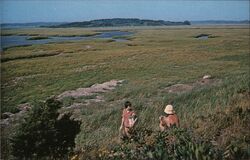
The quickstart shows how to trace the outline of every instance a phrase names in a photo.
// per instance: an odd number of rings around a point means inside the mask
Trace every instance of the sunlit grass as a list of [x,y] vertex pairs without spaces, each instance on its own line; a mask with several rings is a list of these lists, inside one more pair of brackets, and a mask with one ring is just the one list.
[[5,36],[10,35],[19,35],[36,36],[80,36],[84,35],[86,36],[95,35],[97,32],[86,29],[77,28],[67,28],[69,29],[57,28],[50,29],[46,28],[25,28],[21,29],[3,29],[1,33],[1,35]]
[[[58,94],[66,90],[87,86],[95,83],[107,81],[111,79],[125,79],[129,81],[126,87],[132,86],[136,83],[145,86],[153,86],[157,83],[166,84],[173,82],[183,81],[187,81],[198,78],[205,74],[211,74],[214,76],[219,76],[233,72],[240,72],[247,68],[247,62],[242,63],[242,60],[225,61],[216,59],[225,56],[247,56],[248,50],[248,37],[244,36],[249,31],[246,29],[236,29],[228,31],[228,29],[185,29],[177,29],[137,30],[132,41],[123,43],[113,42],[108,43],[104,40],[84,41],[80,41],[72,43],[67,43],[36,45],[26,47],[12,48],[3,52],[2,60],[16,60],[2,63],[2,83],[4,87],[2,91],[3,95],[3,106],[10,107],[26,101],[33,100],[42,99],[53,94]],[[206,40],[198,40],[192,37],[200,33],[208,33],[220,37]],[[25,78],[21,81],[16,81],[16,77],[28,76],[37,74],[42,76],[30,78]],[[128,43],[136,44],[136,46],[127,46]],[[32,93],[36,92],[27,98],[27,93]],[[39,57],[41,55],[47,55],[51,57]],[[83,67],[88,68],[80,72]],[[37,93],[38,89],[43,91]],[[85,46],[91,46],[89,49]],[[248,57],[244,57],[240,59],[245,59]],[[77,28],[75,32],[79,32]],[[237,39],[238,43],[234,43]],[[28,58],[22,60],[20,58]]]
[[[158,119],[167,103],[172,102],[181,120],[181,126],[195,128],[196,118],[222,108],[241,104],[246,98],[240,99],[239,90],[245,90],[249,92],[249,28],[211,28],[175,28],[139,28],[127,29],[135,32],[133,38],[126,42],[112,42],[105,40],[82,41],[37,45],[7,49],[2,56],[2,60],[7,59],[11,60],[3,62],[1,67],[2,73],[2,97],[1,101],[2,112],[11,111],[20,103],[32,103],[39,100],[43,100],[52,95],[58,95],[65,91],[89,86],[93,84],[105,82],[112,79],[125,80],[122,86],[109,93],[105,93],[105,102],[83,107],[78,115],[83,121],[81,133],[76,138],[77,149],[84,147],[82,146],[105,145],[118,142],[118,129],[120,122],[122,105],[127,99],[132,102],[139,116],[138,126],[158,131]],[[165,92],[164,87],[179,83],[191,83],[196,81],[206,74],[210,74],[223,82],[215,86],[209,86],[179,95]],[[7,31],[3,34],[31,34],[52,35],[61,34],[65,30],[58,29],[46,31],[46,29],[34,29],[30,31],[19,30]],[[62,35],[79,35],[93,33],[93,30],[81,29],[70,29]],[[193,37],[200,34],[209,34],[216,37],[205,40],[199,40]],[[64,99],[64,105],[69,105],[82,100]],[[203,133],[207,129],[201,128],[196,132]],[[51,56],[39,57],[44,54]],[[232,105],[233,101],[238,102]]]

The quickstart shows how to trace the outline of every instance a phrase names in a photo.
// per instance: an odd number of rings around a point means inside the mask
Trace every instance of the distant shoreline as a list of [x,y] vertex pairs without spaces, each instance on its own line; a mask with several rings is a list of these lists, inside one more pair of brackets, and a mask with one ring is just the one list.
[[[244,28],[249,29],[249,24],[208,24],[192,24],[194,25],[183,26],[185,25],[175,26],[128,26],[110,27],[94,27],[84,28],[80,27],[64,28],[54,28],[36,27],[38,26],[32,27],[24,27],[26,26],[11,28],[1,28],[2,31],[20,30],[25,30],[29,29],[36,30],[55,30],[59,29],[72,30],[76,29],[77,30],[92,31],[96,31],[119,30],[123,30],[128,31],[126,30],[143,29],[193,29],[191,28],[196,29],[198,28],[203,29],[210,29],[225,28],[230,29]],[[5,36],[7,35],[2,32],[1,35],[1,36]],[[14,35],[16,35],[15,33]]]
[[[150,20],[130,19],[118,19],[121,21],[128,21],[129,20],[136,21],[135,23],[130,25],[129,23],[122,25],[123,22],[122,22],[118,25],[109,26],[106,22],[101,25],[93,25],[94,22],[95,23],[100,23],[103,21],[108,21],[108,23],[115,21],[117,21],[117,19],[103,19],[101,20],[97,20],[78,22],[44,22],[24,23],[2,23],[1,26],[2,29],[23,28],[41,28],[45,27],[54,28],[66,28],[75,27],[84,28],[113,27],[155,27],[159,27],[164,26],[162,27],[171,26],[187,26],[189,22],[191,27],[192,26],[213,26],[211,25],[219,26],[223,25],[227,26],[234,25],[249,25],[250,21],[248,20],[236,21],[214,20],[196,21],[186,21],[186,23],[182,22],[174,22],[159,20]],[[93,26],[86,26],[82,27],[76,25],[82,24],[86,24],[86,23],[90,24]],[[77,26],[71,26],[73,25],[71,24],[75,25]],[[117,24],[117,22],[114,23]]]

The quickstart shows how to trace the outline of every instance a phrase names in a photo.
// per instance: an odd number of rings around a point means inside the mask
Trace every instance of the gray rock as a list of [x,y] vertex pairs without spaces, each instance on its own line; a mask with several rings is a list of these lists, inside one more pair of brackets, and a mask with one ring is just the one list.
[[4,119],[10,118],[13,114],[14,113],[6,112],[2,114],[1,118]]

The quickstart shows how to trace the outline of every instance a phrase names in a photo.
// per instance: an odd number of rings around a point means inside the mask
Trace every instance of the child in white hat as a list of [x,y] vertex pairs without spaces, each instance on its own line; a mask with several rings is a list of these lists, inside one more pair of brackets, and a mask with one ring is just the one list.
[[164,111],[166,114],[165,116],[161,116],[159,117],[160,121],[160,130],[163,131],[173,126],[179,127],[179,120],[177,115],[176,115],[172,105],[167,105],[164,110]]

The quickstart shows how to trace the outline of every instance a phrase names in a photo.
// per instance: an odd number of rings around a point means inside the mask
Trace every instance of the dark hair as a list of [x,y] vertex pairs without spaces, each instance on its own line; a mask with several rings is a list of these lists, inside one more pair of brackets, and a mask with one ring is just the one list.
[[132,102],[127,101],[124,103],[124,107],[126,108],[130,106],[130,108],[132,104],[130,103]]

